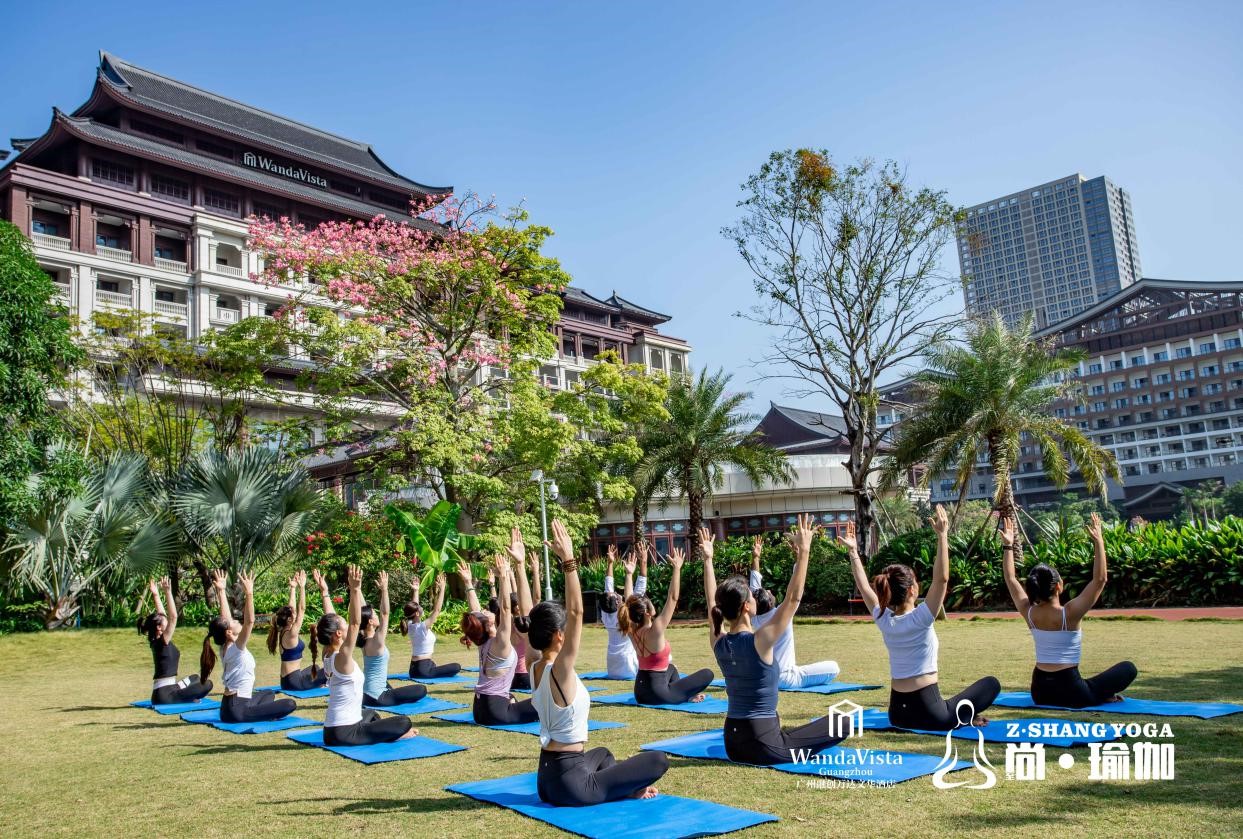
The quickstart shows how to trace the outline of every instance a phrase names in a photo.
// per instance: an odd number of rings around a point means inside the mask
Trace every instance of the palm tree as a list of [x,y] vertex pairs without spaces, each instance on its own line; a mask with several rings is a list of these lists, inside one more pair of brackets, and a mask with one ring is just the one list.
[[174,491],[171,505],[186,539],[196,552],[201,575],[206,567],[223,568],[234,580],[238,571],[262,571],[291,554],[318,523],[321,513],[321,497],[303,468],[283,466],[274,450],[258,447],[224,453],[209,450],[190,462],[182,479]]
[[643,456],[635,470],[635,484],[640,499],[685,497],[689,506],[690,557],[698,558],[699,530],[703,520],[704,501],[723,484],[723,467],[732,466],[740,470],[757,485],[765,481],[788,483],[793,475],[784,453],[767,445],[752,429],[758,420],[757,416],[739,411],[750,397],[749,393],[726,394],[725,389],[731,377],[722,371],[710,375],[702,370],[695,380],[674,376],[667,398],[668,418],[650,422],[640,439]]
[[1030,316],[1012,330],[996,314],[992,319],[977,321],[969,325],[964,345],[935,346],[926,353],[928,368],[916,376],[920,409],[902,425],[883,480],[891,486],[909,467],[925,463],[924,482],[939,474],[953,472],[960,487],[966,488],[981,452],[992,466],[995,481],[994,508],[1002,517],[1013,517],[1016,510],[1011,475],[1020,453],[1020,442],[1029,441],[1040,446],[1046,476],[1058,487],[1067,485],[1073,464],[1089,491],[1105,496],[1107,478],[1119,479],[1119,471],[1113,455],[1093,442],[1077,428],[1052,415],[1050,405],[1058,400],[1079,396],[1079,388],[1069,375],[1085,355],[1074,349],[1057,350],[1052,342],[1035,337]]
[[91,468],[73,491],[53,490],[52,481],[39,473],[30,477],[32,495],[41,501],[19,522],[10,535],[7,550],[17,555],[12,572],[13,583],[39,591],[44,600],[44,626],[50,630],[68,625],[80,610],[79,596],[101,577],[117,569],[132,573],[149,574],[175,558],[179,544],[175,526],[157,502],[144,457],[118,453]]

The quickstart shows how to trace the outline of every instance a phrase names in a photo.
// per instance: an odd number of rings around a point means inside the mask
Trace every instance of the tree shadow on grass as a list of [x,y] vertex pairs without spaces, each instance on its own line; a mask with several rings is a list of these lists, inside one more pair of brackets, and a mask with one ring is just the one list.
[[316,798],[275,800],[265,803],[276,805],[304,805],[281,815],[303,816],[315,805],[325,805],[331,802],[340,802],[324,813],[334,815],[375,815],[393,813],[465,812],[489,808],[493,806],[464,796],[448,794],[444,797],[409,798],[339,799]]
[[1125,693],[1136,697],[1174,701],[1243,702],[1243,666],[1226,667],[1212,670],[1189,671],[1177,675],[1161,676],[1145,676],[1140,662],[1140,673],[1136,682]]
[[[65,707],[51,707],[40,709],[44,711],[75,712],[113,711],[130,709],[132,706],[85,706]],[[133,710],[142,710],[137,708],[133,708]]]
[[[235,743],[211,744],[195,744],[190,747],[195,750],[188,753],[188,756],[210,756],[226,754],[304,750],[307,746],[291,741],[282,743],[262,744]],[[165,744],[164,748],[186,748],[186,744]]]
[[[151,730],[149,729],[168,729],[176,726],[179,722],[177,719],[166,721],[153,721],[142,723],[112,724],[113,731]],[[109,723],[97,722],[89,722],[80,724],[84,726],[95,725],[106,725]]]

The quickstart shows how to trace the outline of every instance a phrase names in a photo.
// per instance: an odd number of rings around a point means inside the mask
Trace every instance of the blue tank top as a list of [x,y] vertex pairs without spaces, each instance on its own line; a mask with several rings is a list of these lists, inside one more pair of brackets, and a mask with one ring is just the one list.
[[388,673],[389,651],[385,646],[379,655],[364,655],[364,694],[376,699],[388,689],[387,680]]
[[756,650],[754,633],[749,632],[721,635],[713,649],[725,680],[728,697],[727,718],[739,719],[773,718],[777,716],[778,691],[780,674],[775,658],[773,663],[763,663]]
[[300,637],[297,644],[292,648],[282,648],[281,653],[281,660],[285,662],[295,662],[300,661],[303,656],[305,645]]

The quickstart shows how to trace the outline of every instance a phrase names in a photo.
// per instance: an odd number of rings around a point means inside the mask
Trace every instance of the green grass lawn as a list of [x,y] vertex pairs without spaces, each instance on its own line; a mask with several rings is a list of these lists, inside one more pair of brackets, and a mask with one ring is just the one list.
[[[238,736],[126,706],[149,695],[151,662],[144,641],[131,631],[96,630],[0,638],[0,745],[4,771],[0,832],[5,836],[343,836],[552,835],[544,824],[442,790],[447,783],[534,771],[538,739],[416,717],[422,733],[469,747],[467,751],[437,758],[368,766],[290,742],[281,734]],[[1243,836],[1243,719],[1242,715],[1211,720],[1171,718],[1177,750],[1177,780],[1161,782],[1090,782],[1084,748],[1074,769],[1060,770],[1052,749],[1046,782],[1005,782],[988,791],[937,791],[925,777],[887,789],[801,789],[796,775],[673,757],[661,790],[776,814],[782,821],[750,830],[747,836],[940,837],[973,836]],[[1131,694],[1156,699],[1243,701],[1243,622],[1087,621],[1085,672],[1130,657],[1141,671]],[[995,674],[1007,690],[1027,689],[1032,643],[1020,620],[941,623],[941,682],[946,696],[979,676]],[[801,658],[836,658],[845,681],[886,683],[886,657],[879,635],[869,623],[799,624],[796,635]],[[593,733],[591,742],[626,757],[645,742],[719,726],[719,718],[661,711],[595,706],[594,717],[627,722],[628,728]],[[885,707],[888,689],[829,697],[782,693],[780,710],[786,723],[805,722],[845,695],[867,706]],[[712,664],[703,627],[678,627],[671,632],[675,660],[684,672]],[[859,745],[939,754],[943,743],[937,738],[868,732]],[[184,676],[196,662],[202,631],[188,628],[178,631]],[[594,627],[579,669],[602,669],[605,633]],[[276,683],[277,663],[255,639],[259,685]],[[441,640],[439,657],[474,663],[454,639]],[[432,694],[469,704],[467,688],[432,687]],[[299,714],[322,720],[324,699],[299,702]],[[1004,747],[989,745],[989,757],[999,769],[1004,765]],[[394,670],[401,666],[404,639],[392,639]],[[993,717],[1020,717],[1025,712],[996,708]],[[1069,719],[1102,718],[1064,712]],[[1155,718],[1113,717],[1142,722]]]

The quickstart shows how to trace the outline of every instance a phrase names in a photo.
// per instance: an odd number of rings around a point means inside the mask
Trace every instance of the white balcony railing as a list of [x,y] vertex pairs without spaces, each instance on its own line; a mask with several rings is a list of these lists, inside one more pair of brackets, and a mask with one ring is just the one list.
[[71,250],[71,239],[40,233],[32,233],[32,240],[36,245],[56,250],[67,251]]
[[158,268],[179,273],[188,273],[188,267],[186,262],[168,259],[159,257],[154,257],[154,265]]
[[220,307],[215,307],[212,311],[212,320],[215,322],[234,324],[238,322],[240,314],[238,310]]
[[124,249],[111,247],[100,245],[96,245],[96,251],[98,255],[105,258],[123,262],[132,262],[132,251]]
[[128,307],[132,306],[132,297],[130,293],[114,292],[101,289],[95,289],[95,299],[98,304],[113,306]]
[[157,315],[167,317],[175,317],[183,320],[187,318],[188,314],[188,309],[187,304],[160,300],[154,300],[154,311]]
[[244,276],[242,268],[226,265],[218,264],[212,267],[215,272],[223,275],[241,278]]
[[67,305],[71,303],[72,295],[71,286],[68,284],[54,282],[55,296],[62,302]]

